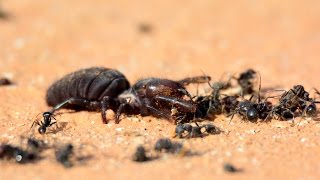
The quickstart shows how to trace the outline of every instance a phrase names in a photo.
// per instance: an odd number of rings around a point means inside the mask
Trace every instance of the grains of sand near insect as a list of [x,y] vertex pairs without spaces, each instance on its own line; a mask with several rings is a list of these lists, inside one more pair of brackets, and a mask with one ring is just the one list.
[[303,120],[305,121],[298,122],[297,125],[300,126],[304,126],[310,123],[308,120]]
[[130,121],[137,122],[141,122],[141,119],[137,117],[130,117],[128,118]]
[[239,152],[245,152],[245,151],[244,147],[240,145],[240,146],[235,149]]
[[304,143],[309,139],[305,138],[301,138],[300,141],[302,143]]
[[244,131],[248,134],[255,134],[261,131],[262,130],[256,129],[258,130],[252,129]]
[[115,129],[117,132],[120,132],[124,130],[124,128],[123,127],[120,127]]
[[11,131],[15,130],[15,127],[12,127],[8,128],[9,131]]
[[117,137],[116,139],[116,143],[119,144],[123,142],[123,138],[121,137]]
[[278,121],[273,124],[271,125],[274,127],[282,129],[286,128],[291,126],[291,124],[286,121]]
[[232,156],[232,153],[230,151],[226,151],[225,154],[225,156],[230,157]]

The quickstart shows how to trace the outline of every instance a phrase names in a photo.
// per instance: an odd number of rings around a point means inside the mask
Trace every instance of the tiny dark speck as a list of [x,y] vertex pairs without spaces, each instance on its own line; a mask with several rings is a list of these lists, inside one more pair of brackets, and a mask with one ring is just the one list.
[[[13,84],[9,79],[5,78],[0,78],[0,86],[11,85]],[[1,15],[1,11],[0,13]]]
[[228,172],[233,173],[241,171],[241,170],[237,168],[233,165],[229,163],[225,163],[223,167],[224,171]]
[[139,24],[138,25],[138,31],[141,33],[147,33],[145,34],[150,33],[151,33],[153,29],[152,27],[153,26],[147,23],[141,23]]
[[4,20],[8,20],[10,16],[9,15],[8,13],[4,11],[0,8],[0,21],[1,19]]

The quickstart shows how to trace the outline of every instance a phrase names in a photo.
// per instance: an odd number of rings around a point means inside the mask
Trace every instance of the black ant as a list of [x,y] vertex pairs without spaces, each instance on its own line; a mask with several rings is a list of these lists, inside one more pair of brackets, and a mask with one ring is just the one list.
[[252,69],[248,69],[247,71],[241,73],[238,78],[235,78],[240,86],[242,90],[241,91],[241,95],[252,94],[254,92],[253,85],[254,87],[253,80],[255,77],[256,73],[257,72]]
[[261,77],[259,74],[260,80],[258,94],[258,102],[256,103],[252,101],[252,97],[253,99],[254,95],[251,96],[249,100],[244,99],[243,101],[240,101],[232,114],[232,119],[235,113],[239,113],[243,118],[248,120],[252,122],[256,122],[258,119],[262,119],[263,120],[267,119],[268,115],[272,110],[272,103],[266,100],[269,98],[267,98],[263,101],[261,101],[261,95],[260,97],[261,87]]
[[[47,128],[57,123],[55,117],[54,117],[53,113],[49,112],[45,112],[41,115],[43,115],[43,121],[40,121],[40,122],[36,120],[37,121],[34,121],[31,127],[32,128],[35,124],[39,126],[38,131],[40,134],[44,134],[45,133]],[[55,122],[52,122],[52,118],[53,120],[54,118]]]
[[209,95],[201,96],[196,96],[195,102],[197,103],[197,111],[200,115],[196,116],[196,118],[203,118],[221,114],[223,111],[222,103],[220,98],[221,94],[220,91],[228,89],[231,85],[230,82],[231,78],[226,82],[219,81],[212,84],[211,85],[208,79],[208,84],[212,90],[210,94]]
[[217,134],[221,133],[221,130],[217,127],[212,124],[207,124],[200,126],[196,123],[196,126],[192,126],[191,124],[186,123],[184,124],[178,124],[175,129],[175,137],[184,138],[192,138],[203,137],[204,133],[211,134]]

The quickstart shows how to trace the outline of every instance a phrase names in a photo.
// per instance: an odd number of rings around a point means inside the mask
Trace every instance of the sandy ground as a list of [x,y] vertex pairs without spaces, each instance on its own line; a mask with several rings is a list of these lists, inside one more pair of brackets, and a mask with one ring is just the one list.
[[[100,66],[115,68],[123,72],[132,84],[139,78],[153,76],[179,79],[187,76],[200,75],[204,72],[219,81],[223,73],[237,73],[250,67],[259,71],[262,77],[262,86],[287,89],[296,84],[303,84],[307,90],[320,86],[318,78],[320,61],[320,1],[274,0],[257,1],[247,0],[230,1],[207,0],[163,0],[159,1],[99,0],[92,1],[78,0],[1,0],[1,9],[9,14],[8,19],[0,19],[0,74],[13,80],[17,85],[0,88],[0,142],[19,144],[21,136],[28,136],[30,127],[38,114],[49,109],[44,98],[47,89],[54,81],[68,73],[85,67]],[[150,150],[159,137],[171,137],[175,126],[168,121],[154,118],[137,116],[129,117],[124,116],[120,124],[115,125],[113,121],[106,125],[102,124],[99,113],[85,112],[67,113],[57,117],[60,125],[65,125],[63,131],[41,135],[35,133],[37,137],[52,143],[60,144],[72,142],[77,153],[93,156],[87,162],[68,169],[56,163],[52,150],[45,151],[45,159],[35,164],[20,165],[10,162],[0,162],[0,177],[14,179],[51,179],[76,177],[80,179],[94,178],[133,179],[211,179],[216,178],[259,179],[317,179],[320,175],[320,125],[318,121],[310,120],[302,120],[300,126],[274,120],[269,123],[246,123],[235,117],[231,124],[223,115],[213,120],[216,125],[228,133],[187,140],[175,139],[189,149],[200,154],[189,157],[166,155],[157,160],[140,164],[131,161],[131,157],[137,145],[143,144]],[[223,171],[222,166],[224,162],[229,162],[242,169],[242,172],[231,175]],[[138,28],[145,24],[150,25],[152,31],[142,34]]]

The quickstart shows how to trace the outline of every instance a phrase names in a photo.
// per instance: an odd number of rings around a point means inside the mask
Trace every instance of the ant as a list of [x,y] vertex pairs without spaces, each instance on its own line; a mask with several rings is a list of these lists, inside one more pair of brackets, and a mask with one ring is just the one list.
[[210,95],[202,96],[196,96],[195,102],[197,103],[197,112],[200,112],[201,117],[199,114],[197,118],[202,118],[207,117],[211,115],[218,115],[222,113],[222,109],[223,109],[221,100],[220,99],[221,94],[220,91],[228,89],[231,85],[230,82],[231,78],[228,78],[230,79],[226,82],[219,81],[212,84],[211,85],[208,79],[208,84],[210,87],[212,91],[211,91]]
[[[52,113],[48,111],[49,112],[44,112],[43,115],[43,121],[40,121],[40,122],[36,120],[37,121],[34,121],[31,127],[32,128],[35,124],[39,126],[38,131],[41,134],[45,134],[47,128],[53,125],[54,124],[56,124],[57,127],[56,120],[53,114],[54,113]],[[53,120],[54,118],[55,122],[52,122],[52,118]]]
[[[212,124],[207,124],[200,126],[196,123],[197,126],[193,126],[190,124],[184,123],[186,124],[178,124],[175,129],[175,136],[181,138],[193,138],[202,137],[204,133],[211,134],[218,134],[222,131],[220,129]],[[204,128],[204,131],[201,130]]]
[[[237,106],[234,110],[232,114],[232,119],[235,113],[239,113],[243,118],[248,120],[252,122],[256,122],[258,119],[262,119],[263,120],[267,119],[268,115],[272,110],[272,103],[266,100],[271,97],[267,97],[263,102],[261,99],[260,91],[261,93],[261,77],[259,73],[259,77],[260,82],[259,83],[258,98],[258,102],[253,102],[252,99],[254,97],[254,93],[249,99],[249,100],[244,99],[244,100],[239,102]],[[234,101],[234,104],[236,104],[236,100],[232,100]],[[234,108],[234,106],[231,107]]]

